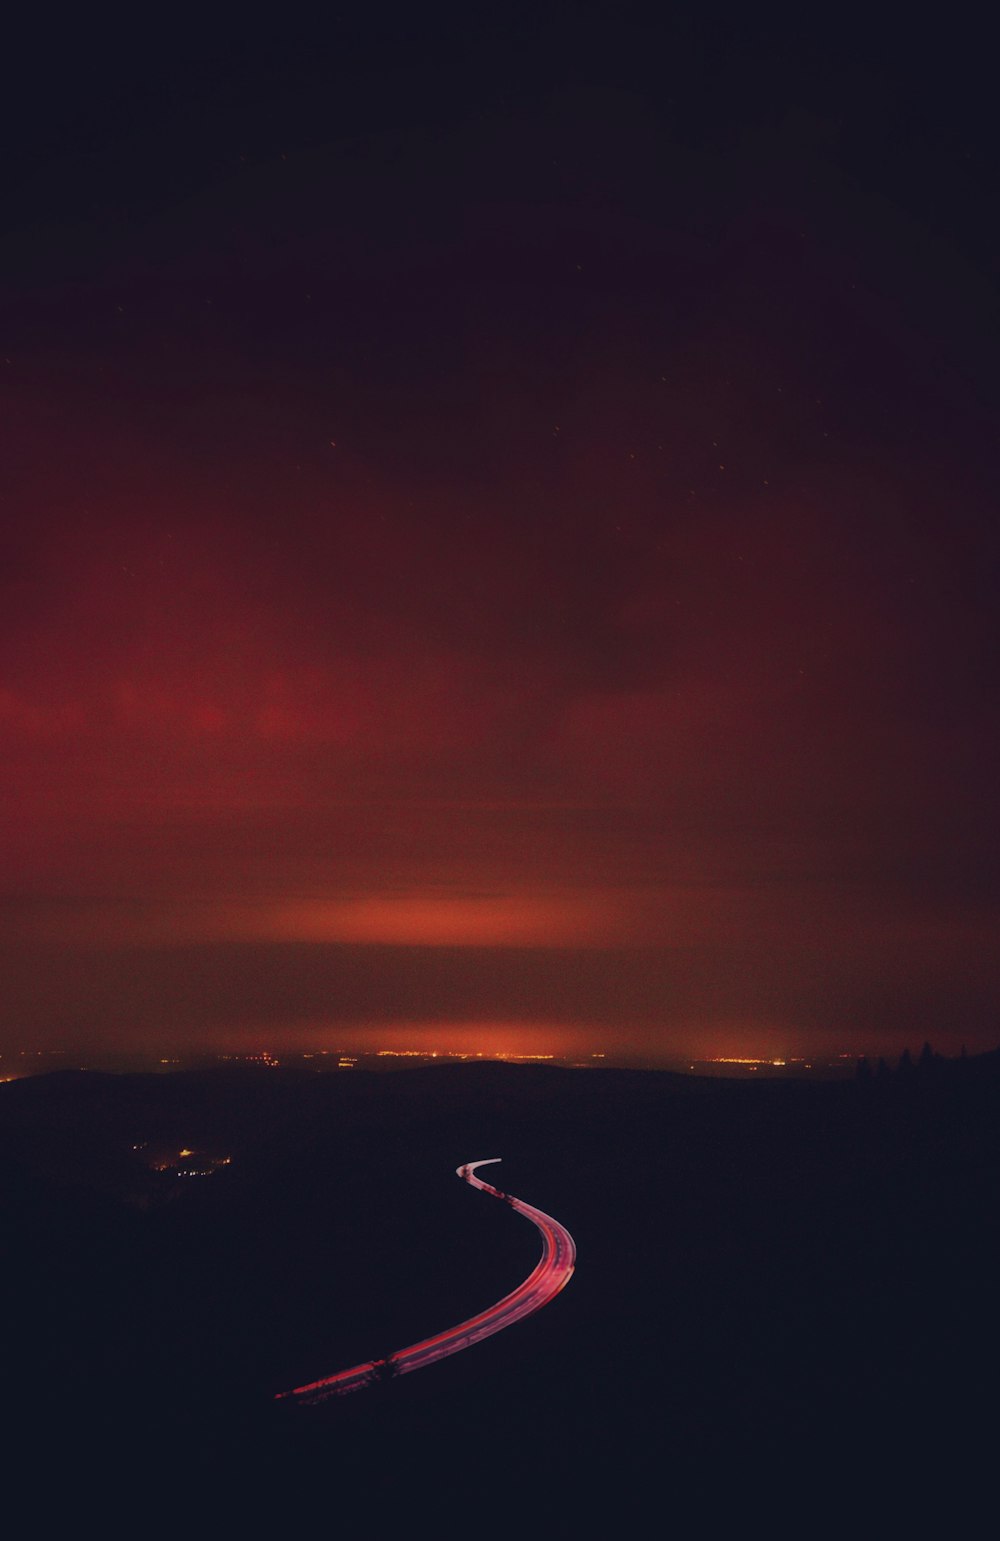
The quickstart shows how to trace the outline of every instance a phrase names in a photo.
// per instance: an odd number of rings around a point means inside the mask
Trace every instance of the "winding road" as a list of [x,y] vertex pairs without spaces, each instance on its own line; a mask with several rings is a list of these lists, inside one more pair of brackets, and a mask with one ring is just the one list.
[[474,1175],[477,1168],[498,1162],[501,1158],[473,1161],[457,1168],[457,1175],[474,1187],[501,1199],[530,1220],[543,1235],[543,1252],[537,1266],[519,1286],[488,1309],[440,1333],[390,1355],[388,1359],[361,1364],[279,1394],[276,1400],[292,1399],[302,1405],[314,1404],[427,1366],[475,1344],[535,1312],[552,1300],[567,1285],[575,1267],[576,1247],[571,1235],[558,1221],[538,1209],[486,1183]]

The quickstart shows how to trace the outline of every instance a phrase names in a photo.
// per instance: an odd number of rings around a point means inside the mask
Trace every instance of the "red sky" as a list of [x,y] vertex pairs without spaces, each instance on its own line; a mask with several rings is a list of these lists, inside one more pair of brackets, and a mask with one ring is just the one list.
[[4,933],[0,1026],[5,1052],[35,1046],[157,1047],[361,1040],[517,1043],[521,1052],[784,1053],[996,1042],[995,492],[978,268],[956,237],[932,229],[888,186],[851,179],[816,126],[727,123],[712,147],[694,148],[649,119],[641,94],[547,99],[432,131],[427,125],[262,148],[194,191],[161,186],[131,222],[113,213],[114,134],[95,159],[106,197],[96,212],[27,209],[5,239],[0,775]]

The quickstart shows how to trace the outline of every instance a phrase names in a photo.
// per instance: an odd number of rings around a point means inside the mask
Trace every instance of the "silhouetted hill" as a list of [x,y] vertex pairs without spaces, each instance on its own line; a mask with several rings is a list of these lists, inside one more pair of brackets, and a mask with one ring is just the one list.
[[[0,1086],[0,1148],[3,1152],[4,1320],[11,1325],[10,1382],[26,1460],[113,1464],[116,1472],[171,1473],[173,1491],[200,1484],[231,1506],[331,1501],[353,1524],[375,1511],[387,1526],[445,1487],[473,1506],[488,1489],[490,1515],[530,1502],[532,1515],[582,1525],[661,1501],[677,1522],[745,1501],[769,1511],[799,1490],[845,1495],[861,1474],[899,1513],[921,1487],[957,1499],[988,1452],[982,1409],[997,1368],[1000,1055],[985,1055],[904,1078],[837,1083],[703,1081],[650,1073],[481,1064],[351,1076],[237,1069],[157,1076],[57,1074]],[[519,1215],[456,1181],[459,1161],[500,1154],[503,1186],[559,1216],[576,1238],[580,1263],[569,1289],[539,1315],[428,1371],[312,1411],[272,1403],[275,1391],[404,1345],[491,1303],[531,1270],[538,1236]],[[206,1176],[183,1176],[182,1149],[200,1153]]]

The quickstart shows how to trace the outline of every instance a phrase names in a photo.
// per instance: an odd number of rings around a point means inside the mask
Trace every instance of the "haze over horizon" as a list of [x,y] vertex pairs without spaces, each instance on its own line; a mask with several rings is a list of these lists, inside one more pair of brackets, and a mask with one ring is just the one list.
[[[0,895],[3,925],[0,1047],[252,1047],[356,1034],[511,1046],[511,1052],[767,1055],[996,1047],[997,778],[995,249],[983,206],[991,179],[967,57],[927,38],[867,34],[864,58],[831,40],[818,77],[813,39],[733,35],[725,46],[677,20],[602,28],[592,17],[568,37],[539,21],[516,90],[509,74],[521,34],[385,40],[333,34],[307,56],[294,42],[205,37],[154,47],[127,35],[87,89],[72,80],[72,37],[14,95],[14,172],[0,240],[0,440],[5,471],[0,520]],[[952,104],[947,136],[920,117],[932,86]],[[407,53],[414,43],[436,61],[418,80]]]

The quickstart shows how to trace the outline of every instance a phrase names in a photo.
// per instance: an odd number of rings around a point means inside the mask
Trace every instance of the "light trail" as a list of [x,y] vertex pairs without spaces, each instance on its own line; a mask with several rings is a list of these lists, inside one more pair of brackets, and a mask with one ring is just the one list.
[[534,1270],[518,1287],[491,1307],[449,1329],[389,1355],[387,1359],[366,1362],[279,1394],[275,1400],[293,1399],[301,1405],[313,1405],[333,1396],[343,1395],[426,1366],[469,1347],[539,1310],[564,1288],[575,1269],[576,1246],[568,1231],[549,1215],[475,1177],[475,1170],[484,1165],[497,1163],[501,1158],[475,1160],[457,1168],[457,1175],[477,1189],[501,1199],[529,1219],[543,1236],[543,1253]]

